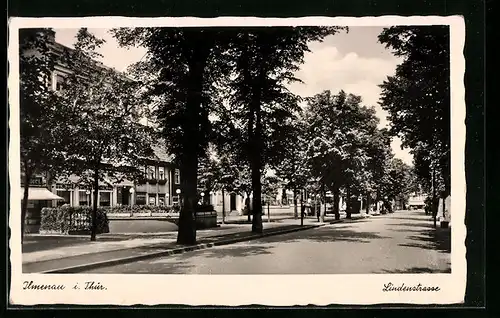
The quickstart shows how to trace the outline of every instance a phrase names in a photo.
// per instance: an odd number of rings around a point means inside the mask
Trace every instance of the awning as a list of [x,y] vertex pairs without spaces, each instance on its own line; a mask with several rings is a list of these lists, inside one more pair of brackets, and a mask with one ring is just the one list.
[[[38,188],[30,187],[28,190],[28,201],[37,200],[64,200],[63,198],[49,191],[48,189],[44,188]],[[24,194],[24,188],[21,187],[21,194]]]

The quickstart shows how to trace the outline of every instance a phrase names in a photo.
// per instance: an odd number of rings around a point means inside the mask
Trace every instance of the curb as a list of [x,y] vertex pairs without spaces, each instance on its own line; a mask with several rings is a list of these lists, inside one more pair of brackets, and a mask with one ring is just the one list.
[[149,254],[120,258],[80,265],[39,272],[41,274],[53,274],[72,273],[76,273],[97,268],[113,266],[123,264],[171,255],[179,254],[190,251],[206,249],[212,247],[232,244],[245,241],[249,241],[265,237],[291,233],[320,227],[327,224],[319,224],[317,225],[305,225],[301,227],[283,230],[271,231],[267,233],[251,235],[252,236],[222,240],[210,243],[206,243],[171,249],[159,252],[149,253]]
[[329,224],[335,224],[344,222],[344,219],[340,219],[338,220],[334,220],[329,222]]

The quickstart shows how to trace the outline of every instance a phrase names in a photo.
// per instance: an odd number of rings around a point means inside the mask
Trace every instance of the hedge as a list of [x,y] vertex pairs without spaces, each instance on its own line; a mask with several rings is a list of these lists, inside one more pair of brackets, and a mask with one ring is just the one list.
[[[41,213],[41,219],[40,232],[68,234],[75,232],[83,232],[90,231],[91,227],[91,223],[92,207],[86,206],[71,207],[67,205],[55,208],[42,208]],[[164,206],[142,205],[136,205],[132,206],[99,207],[97,210],[97,233],[109,233],[109,221],[107,215],[117,214],[122,213],[127,214],[150,213],[154,213],[177,216],[179,212],[179,206]],[[196,212],[210,212],[214,211],[213,205],[207,204],[197,206]]]
[[[41,213],[41,220],[40,231],[45,232],[67,234],[74,232],[88,232],[91,228],[91,223],[92,208],[85,206],[76,207],[62,206],[63,207],[51,208],[42,208]],[[105,209],[99,207],[96,214],[97,220],[97,234],[104,233],[109,233],[109,221],[107,217]]]

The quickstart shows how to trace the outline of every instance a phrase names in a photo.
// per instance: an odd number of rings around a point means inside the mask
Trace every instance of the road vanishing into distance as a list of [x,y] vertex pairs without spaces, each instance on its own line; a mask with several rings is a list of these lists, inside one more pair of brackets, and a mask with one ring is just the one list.
[[451,248],[450,229],[434,228],[431,218],[420,211],[396,211],[395,213],[322,226],[318,228],[281,235],[277,235],[245,242],[189,252],[165,257],[94,269],[86,273],[185,274],[355,274],[378,273],[451,273],[450,255]]

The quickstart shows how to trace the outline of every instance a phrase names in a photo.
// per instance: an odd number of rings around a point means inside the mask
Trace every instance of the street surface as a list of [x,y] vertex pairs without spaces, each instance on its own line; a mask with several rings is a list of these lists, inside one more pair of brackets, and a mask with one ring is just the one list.
[[353,274],[376,273],[443,273],[450,272],[450,229],[433,228],[433,221],[421,211],[398,211],[394,213],[350,222],[327,225],[320,228],[273,236],[256,240],[185,253],[177,255],[92,270],[88,273],[144,273],[167,274]]

